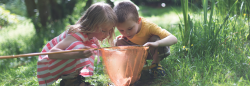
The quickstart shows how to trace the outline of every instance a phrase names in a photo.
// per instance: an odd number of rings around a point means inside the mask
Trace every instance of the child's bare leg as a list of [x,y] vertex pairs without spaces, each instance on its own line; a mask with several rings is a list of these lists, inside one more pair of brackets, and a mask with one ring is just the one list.
[[154,52],[152,64],[155,63],[159,63],[161,59],[159,58],[158,53],[158,48],[154,49],[156,51],[152,51]]
[[[159,63],[161,59],[158,57],[158,47],[150,47],[149,50],[147,59],[152,59],[152,61],[153,59],[152,64],[155,63]],[[158,40],[160,40],[160,38],[158,36],[154,35],[151,37],[150,38],[148,41],[149,42],[154,42]]]

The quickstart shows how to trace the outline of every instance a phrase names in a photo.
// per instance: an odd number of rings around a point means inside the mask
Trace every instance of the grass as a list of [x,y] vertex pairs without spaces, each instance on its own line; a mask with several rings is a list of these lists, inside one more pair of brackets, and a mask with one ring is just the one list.
[[[145,86],[154,86],[171,85],[190,86],[197,85],[208,86],[212,85],[221,86],[236,85],[243,86],[250,85],[250,72],[248,71],[250,67],[249,62],[250,64],[250,41],[245,40],[248,35],[247,21],[245,16],[235,16],[231,12],[227,20],[225,15],[221,15],[219,6],[215,6],[212,18],[211,16],[211,10],[206,10],[208,21],[205,23],[211,25],[205,27],[204,22],[204,10],[199,10],[194,12],[188,8],[188,13],[190,17],[188,22],[191,23],[189,33],[190,37],[184,37],[188,38],[187,45],[184,45],[181,30],[184,29],[184,25],[181,8],[179,7],[175,7],[157,8],[157,11],[155,12],[156,9],[144,6],[141,6],[139,11],[140,15],[166,29],[178,38],[178,43],[172,46],[171,47],[171,55],[160,62],[166,70],[167,76],[152,80],[152,82],[148,82]],[[1,70],[4,69],[4,71],[0,71],[0,82],[0,86],[9,86],[24,85],[22,86],[38,85],[36,74],[36,67],[37,57],[27,57],[25,58],[6,60],[0,60]],[[29,49],[32,44],[30,41],[34,35],[34,29],[31,22],[28,19],[27,21],[11,26],[3,27],[4,29],[0,30],[0,50],[1,48],[0,55],[8,55],[33,52]],[[95,69],[94,76],[87,78],[87,80],[96,86],[105,86],[109,81],[104,73],[103,64],[95,64]],[[65,26],[69,24],[68,19],[76,21],[79,16],[77,10],[76,13],[72,14],[73,18],[68,17],[60,23],[60,22],[51,26],[56,33],[45,39],[40,39],[45,43],[57,34],[63,31]],[[51,86],[59,86],[59,80]],[[214,34],[218,32],[218,35],[204,35],[207,34]],[[116,35],[120,34],[116,29]],[[179,24],[182,28],[179,28]],[[11,45],[11,48],[7,47]]]
[[2,70],[0,77],[3,77],[0,80],[1,81],[0,85],[3,86],[14,86],[12,85],[17,86],[18,84],[18,86],[22,85],[23,86],[38,86],[38,84],[36,76],[36,62],[38,61],[34,60],[29,62],[24,65],[17,66],[13,67],[5,68],[3,72]]

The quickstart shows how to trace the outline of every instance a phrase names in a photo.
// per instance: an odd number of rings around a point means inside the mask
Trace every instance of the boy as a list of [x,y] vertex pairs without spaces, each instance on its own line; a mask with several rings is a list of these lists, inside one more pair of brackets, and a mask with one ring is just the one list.
[[117,46],[134,45],[138,45],[149,46],[149,50],[148,54],[147,59],[152,59],[152,66],[154,65],[155,67],[151,69],[152,74],[153,72],[154,77],[161,76],[165,76],[165,72],[161,65],[158,63],[162,60],[169,55],[170,55],[170,50],[169,46],[174,44],[177,43],[177,38],[170,33],[164,29],[161,29],[160,27],[153,23],[148,21],[144,18],[143,17],[139,17],[138,12],[135,5],[131,2],[128,2],[124,1],[126,2],[121,2],[119,3],[113,8],[118,18],[117,28],[122,35],[115,38],[115,45]]

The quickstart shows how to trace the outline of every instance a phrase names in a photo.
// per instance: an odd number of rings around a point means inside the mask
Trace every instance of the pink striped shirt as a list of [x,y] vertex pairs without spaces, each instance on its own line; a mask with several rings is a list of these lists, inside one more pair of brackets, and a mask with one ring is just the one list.
[[[38,59],[37,66],[37,76],[39,84],[41,86],[51,85],[63,75],[72,73],[76,71],[77,69],[82,68],[80,74],[81,75],[85,77],[91,76],[93,75],[94,65],[94,55],[93,55],[88,58],[76,59],[60,60],[50,59],[49,60],[48,55],[40,55]],[[66,50],[79,49],[83,48],[84,46],[88,46],[92,48],[97,48],[98,44],[94,44],[98,42],[96,38],[91,39],[93,40],[88,40],[88,36],[82,33],[77,33],[67,34],[66,30],[65,32],[64,32],[47,43],[44,47],[42,51],[43,52],[47,52],[59,42],[65,38],[67,37],[65,36],[71,35],[77,39],[78,41],[73,42]],[[95,53],[96,55],[96,52]]]

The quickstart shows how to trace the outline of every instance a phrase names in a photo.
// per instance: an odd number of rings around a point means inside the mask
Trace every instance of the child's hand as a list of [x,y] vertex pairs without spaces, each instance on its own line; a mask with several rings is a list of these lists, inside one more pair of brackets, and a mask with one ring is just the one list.
[[160,45],[156,42],[148,42],[143,45],[143,46],[156,47],[158,47]]
[[87,58],[93,55],[92,51],[94,50],[92,49],[93,50],[89,49],[91,47],[84,46],[86,47],[81,48],[83,49],[87,49],[89,50],[80,51],[79,53],[79,57],[82,58]]

